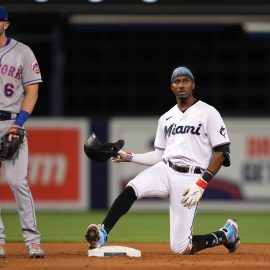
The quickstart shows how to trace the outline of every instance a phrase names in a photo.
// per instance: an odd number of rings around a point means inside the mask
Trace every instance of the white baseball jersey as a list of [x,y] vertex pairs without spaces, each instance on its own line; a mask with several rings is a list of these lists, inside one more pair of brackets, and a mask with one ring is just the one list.
[[213,107],[201,101],[197,101],[184,112],[180,111],[177,105],[176,105],[163,115],[160,117],[155,140],[155,147],[162,149],[164,149],[164,154],[163,158],[165,159],[181,165],[187,165],[198,166],[205,169],[207,168],[213,153],[213,147],[230,143],[228,135],[226,131],[226,127],[218,111]]
[[19,113],[24,96],[24,91],[23,87],[31,84],[38,83],[42,82],[40,71],[37,61],[31,49],[26,45],[13,39],[9,39],[9,44],[0,49],[0,110],[8,111],[14,113]]

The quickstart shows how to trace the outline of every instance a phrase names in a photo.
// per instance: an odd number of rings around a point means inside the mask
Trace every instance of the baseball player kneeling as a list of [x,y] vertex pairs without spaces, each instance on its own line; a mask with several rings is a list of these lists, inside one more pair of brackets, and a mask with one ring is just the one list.
[[199,201],[212,178],[218,172],[222,165],[226,167],[230,165],[230,142],[224,122],[219,113],[215,108],[194,97],[195,81],[191,70],[184,66],[180,66],[173,70],[171,78],[171,90],[175,96],[177,104],[159,118],[154,145],[156,150],[147,153],[137,154],[120,150],[117,156],[112,158],[112,162],[131,162],[152,166],[143,171],[130,181],[120,195],[115,200],[103,222],[99,225],[93,224],[88,226],[85,237],[89,243],[89,249],[103,246],[107,241],[109,233],[120,217],[126,213],[135,201],[144,197],[151,197],[170,198],[170,242],[171,250],[177,254],[193,254],[201,250],[219,245],[223,245],[231,253],[236,251],[240,244],[240,239],[238,235],[238,225],[235,219],[228,219],[223,227],[214,232],[204,235],[192,235],[192,229]]

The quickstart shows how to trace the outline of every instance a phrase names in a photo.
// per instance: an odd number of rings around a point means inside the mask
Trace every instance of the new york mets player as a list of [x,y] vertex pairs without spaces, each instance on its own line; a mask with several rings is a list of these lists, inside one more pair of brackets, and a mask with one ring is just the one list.
[[[6,32],[9,26],[8,13],[4,6],[0,6],[0,137],[10,130],[16,130],[17,127],[24,127],[24,124],[32,112],[36,103],[38,96],[38,87],[42,80],[38,64],[32,50],[27,46],[22,43],[7,37]],[[14,160],[8,160],[2,161],[2,168],[4,177],[12,190],[15,198],[22,229],[23,238],[28,249],[28,254],[30,258],[44,258],[44,253],[40,246],[40,234],[37,227],[34,205],[32,196],[27,182],[28,150],[27,140],[26,137],[20,147],[18,157]],[[4,226],[0,218],[0,259],[6,256],[4,247],[5,243]],[[10,139],[17,134],[12,134]]]
[[131,152],[119,151],[118,156],[112,159],[113,162],[132,162],[152,166],[143,171],[128,183],[126,187],[114,202],[104,220],[100,225],[92,224],[88,226],[85,236],[91,249],[103,246],[106,242],[109,233],[121,216],[125,214],[136,200],[145,197],[157,197],[164,198],[169,197],[170,209],[170,242],[171,250],[177,254],[193,254],[201,250],[219,245],[223,245],[231,253],[236,251],[240,244],[240,239],[238,235],[238,225],[235,219],[228,219],[223,227],[216,231],[205,235],[191,235],[198,204],[209,182],[222,166],[230,166],[230,142],[223,119],[215,108],[194,97],[195,81],[191,70],[184,66],[180,66],[173,70],[171,78],[171,90],[176,98],[177,104],[159,118],[154,146],[156,150],[142,154],[136,154]]

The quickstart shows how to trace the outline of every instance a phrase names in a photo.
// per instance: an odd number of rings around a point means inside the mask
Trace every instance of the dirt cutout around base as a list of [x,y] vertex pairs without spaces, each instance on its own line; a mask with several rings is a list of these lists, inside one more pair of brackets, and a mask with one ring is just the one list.
[[152,243],[148,244],[142,243],[110,243],[110,245],[118,245],[131,247],[142,251],[142,257],[138,258],[122,257],[87,257],[87,243],[43,243],[42,246],[47,256],[43,259],[31,259],[27,257],[27,250],[23,243],[6,243],[6,249],[7,257],[4,259],[0,259],[0,269],[11,270],[39,270],[43,269],[58,270],[74,269],[82,270],[89,269],[93,270],[97,269],[104,270],[149,270],[167,270],[174,269],[183,270],[190,269],[194,270],[198,269],[203,270],[211,269],[226,270],[231,269],[236,270],[241,269],[245,270],[250,269],[254,270],[270,269],[270,244],[242,244],[235,254],[228,254],[227,250],[222,246],[204,250],[192,256],[186,256],[176,255],[171,252],[168,244],[164,244]]

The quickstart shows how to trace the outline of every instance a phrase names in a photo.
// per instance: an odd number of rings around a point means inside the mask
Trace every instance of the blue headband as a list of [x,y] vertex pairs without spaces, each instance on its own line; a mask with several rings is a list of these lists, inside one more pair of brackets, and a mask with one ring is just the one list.
[[175,69],[174,70],[171,77],[171,81],[172,83],[174,79],[178,76],[185,76],[189,78],[193,81],[194,81],[194,77],[192,73],[188,68],[181,66],[179,67],[178,67]]

